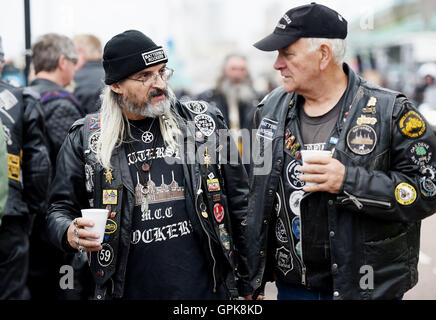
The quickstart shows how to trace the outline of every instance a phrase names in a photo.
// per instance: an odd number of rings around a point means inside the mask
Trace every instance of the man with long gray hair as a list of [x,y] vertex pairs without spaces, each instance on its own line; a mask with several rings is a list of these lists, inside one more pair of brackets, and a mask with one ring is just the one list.
[[[59,153],[56,176],[50,199],[48,226],[52,242],[65,251],[83,250],[90,253],[90,267],[96,283],[95,299],[225,299],[238,297],[236,278],[240,280],[239,287],[241,295],[245,292],[246,261],[243,236],[246,216],[248,188],[246,173],[240,162],[225,163],[230,146],[217,139],[226,129],[222,116],[217,109],[199,101],[179,103],[167,83],[174,71],[166,66],[168,60],[165,51],[144,34],[135,30],[129,30],[115,36],[105,45],[103,59],[106,86],[102,93],[100,113],[88,115],[74,124]],[[108,215],[103,243],[96,241],[98,235],[86,229],[92,225],[92,221],[81,217],[80,210],[90,207],[108,209]]]
[[357,75],[344,63],[347,22],[341,15],[326,6],[313,3],[291,9],[279,21],[273,33],[253,46],[264,51],[279,51],[273,67],[282,74],[283,86],[273,91],[260,103],[254,116],[259,144],[263,147],[263,152],[272,154],[272,169],[269,175],[253,177],[249,202],[247,232],[251,244],[249,258],[250,284],[255,295],[262,294],[262,287],[266,282],[275,280],[278,291],[278,299],[401,299],[403,294],[417,283],[417,265],[419,253],[420,221],[436,211],[435,161],[432,156],[436,150],[436,140],[424,119],[404,95],[377,86],[367,82]]

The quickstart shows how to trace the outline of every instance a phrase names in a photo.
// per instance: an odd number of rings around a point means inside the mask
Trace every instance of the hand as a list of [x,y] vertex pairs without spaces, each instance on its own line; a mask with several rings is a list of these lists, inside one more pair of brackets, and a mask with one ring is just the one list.
[[[102,249],[101,244],[97,240],[99,236],[96,232],[85,230],[84,227],[93,227],[94,224],[92,220],[83,218],[75,218],[71,223],[67,231],[67,239],[70,246],[75,249],[79,249],[79,247],[82,247],[84,251],[89,252],[98,251]],[[91,238],[97,241],[89,240],[84,238]]]
[[[244,296],[245,300],[253,300],[253,296],[251,295],[246,295],[248,296]],[[262,295],[258,295],[256,299],[257,300],[264,300],[264,296]]]
[[322,191],[335,194],[339,194],[341,190],[345,174],[345,166],[338,160],[330,157],[316,156],[312,156],[305,161],[305,165],[300,168],[300,172],[304,174],[299,177],[301,181],[318,183],[316,185],[308,186],[304,186],[303,190],[306,192],[315,192]]

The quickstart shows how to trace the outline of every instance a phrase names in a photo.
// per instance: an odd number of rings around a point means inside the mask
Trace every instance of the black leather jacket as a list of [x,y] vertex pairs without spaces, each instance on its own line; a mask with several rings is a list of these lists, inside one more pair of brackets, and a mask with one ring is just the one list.
[[[319,203],[319,193],[305,194],[300,202],[302,250],[301,269],[306,268],[301,280],[309,288],[317,273],[311,270],[310,257],[323,239],[318,239],[317,228],[324,227],[311,220],[311,214],[308,210],[309,201],[326,207],[328,212],[328,231],[330,243],[331,271],[333,279],[333,299],[394,299],[416,285],[418,278],[417,266],[419,254],[420,220],[436,212],[436,191],[428,191],[434,184],[434,176],[436,140],[432,131],[416,110],[403,95],[372,85],[356,75],[348,66],[344,64],[344,70],[348,75],[348,84],[342,109],[335,130],[335,135],[338,139],[333,156],[346,166],[346,171],[340,194],[327,194],[323,203]],[[296,95],[279,88],[269,94],[259,105],[255,115],[255,127],[264,129],[267,122],[271,124],[272,140],[264,139],[265,133],[259,133],[260,151],[254,159],[257,163],[250,177],[250,189],[247,236],[250,243],[249,276],[251,289],[261,290],[266,281],[273,281],[273,268],[274,260],[270,237],[274,232],[272,219],[275,215],[274,204],[283,168],[284,155],[284,129],[286,118],[291,120],[291,131],[296,137],[296,141],[301,142],[297,107],[295,107]],[[366,125],[365,129],[374,132],[365,143],[361,127],[355,127],[366,121],[364,117],[376,118],[376,122]],[[361,280],[366,274],[368,265],[373,271],[373,286],[361,286]],[[255,175],[255,170],[266,164],[272,165],[269,172]],[[414,150],[420,146],[425,146],[426,150],[421,149],[421,159]],[[260,156],[271,155],[262,162]],[[295,160],[301,163],[301,159],[296,155]]]
[[[187,148],[187,142],[194,143],[197,149],[202,146],[202,142],[195,141],[195,130],[185,122],[193,119],[195,115],[178,101],[173,107],[174,111],[185,120],[180,122],[185,136],[184,147],[184,157],[189,160],[184,162],[186,207],[195,233],[200,237],[204,253],[209,259],[215,284],[225,283],[230,294],[234,297],[238,295],[235,279],[239,273],[247,276],[245,251],[247,243],[244,239],[248,196],[248,180],[243,164],[211,164],[216,176],[221,182],[220,198],[225,210],[224,225],[230,236],[230,248],[224,244],[219,234],[218,224],[210,207],[211,197],[206,191],[206,178],[203,173],[205,166],[193,158],[195,150]],[[104,185],[103,168],[95,166],[95,181],[102,181],[99,189],[95,183],[95,191],[87,194],[85,170],[87,143],[86,133],[91,115],[74,124],[59,153],[56,176],[53,183],[48,218],[48,230],[51,241],[59,248],[71,251],[71,247],[66,243],[66,232],[73,219],[80,216],[80,209],[89,208],[89,201],[92,195],[95,207],[103,207],[98,199]],[[105,294],[110,297],[118,298],[123,296],[124,279],[131,237],[130,225],[135,199],[135,188],[129,172],[126,155],[123,146],[115,149],[111,161],[115,173],[121,173],[119,186],[116,181],[118,192],[118,203],[113,211],[120,211],[120,230],[117,255],[116,271],[106,280],[107,271],[103,277],[94,276],[97,284],[96,299],[102,298]],[[208,152],[212,157],[218,155],[219,146],[222,145],[222,140],[211,141],[212,136],[219,138],[217,133],[226,128],[221,113],[210,105],[205,114],[211,116],[216,124],[216,131],[206,140],[210,141]],[[201,215],[200,202],[207,204],[208,218]],[[226,157],[231,153],[223,154],[224,150],[220,150],[222,157]],[[238,279],[242,283],[248,279],[242,277]],[[112,284],[105,293],[103,288],[107,288],[108,283]],[[223,137],[232,143],[231,137]]]
[[38,94],[28,88],[15,88],[0,80],[0,91],[2,103],[0,105],[0,115],[5,133],[8,156],[9,175],[9,185],[8,198],[4,215],[29,217],[29,214],[35,215],[45,215],[46,210],[45,206],[50,178],[50,162],[45,137],[44,120]]
[[[67,134],[69,129],[74,122],[85,115],[80,106],[79,102],[61,86],[52,81],[37,78],[31,82],[30,87],[41,95],[41,106],[44,113],[44,117],[46,126],[48,143],[50,155],[50,159],[54,166],[56,162],[56,158],[60,148]],[[57,93],[50,96],[49,93]],[[53,176],[56,174],[53,171]]]

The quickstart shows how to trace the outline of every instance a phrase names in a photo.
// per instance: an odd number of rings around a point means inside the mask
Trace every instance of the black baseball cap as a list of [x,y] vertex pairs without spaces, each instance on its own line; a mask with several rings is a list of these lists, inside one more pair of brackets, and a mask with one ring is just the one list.
[[290,45],[301,38],[320,38],[345,39],[347,35],[347,21],[339,14],[335,11],[323,5],[313,2],[310,4],[296,7],[287,11],[283,17],[279,21],[273,33],[253,45],[263,51],[272,51],[281,49]]

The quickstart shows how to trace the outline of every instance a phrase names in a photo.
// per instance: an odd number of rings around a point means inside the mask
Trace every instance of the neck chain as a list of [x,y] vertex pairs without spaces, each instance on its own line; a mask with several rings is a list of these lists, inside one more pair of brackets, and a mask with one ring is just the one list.
[[141,132],[142,132],[141,140],[145,143],[151,143],[149,142],[153,141],[154,137],[153,133],[150,131],[153,125],[156,118],[153,118],[153,120],[148,130],[146,131],[143,130],[137,127],[131,123],[129,121],[129,124]]

